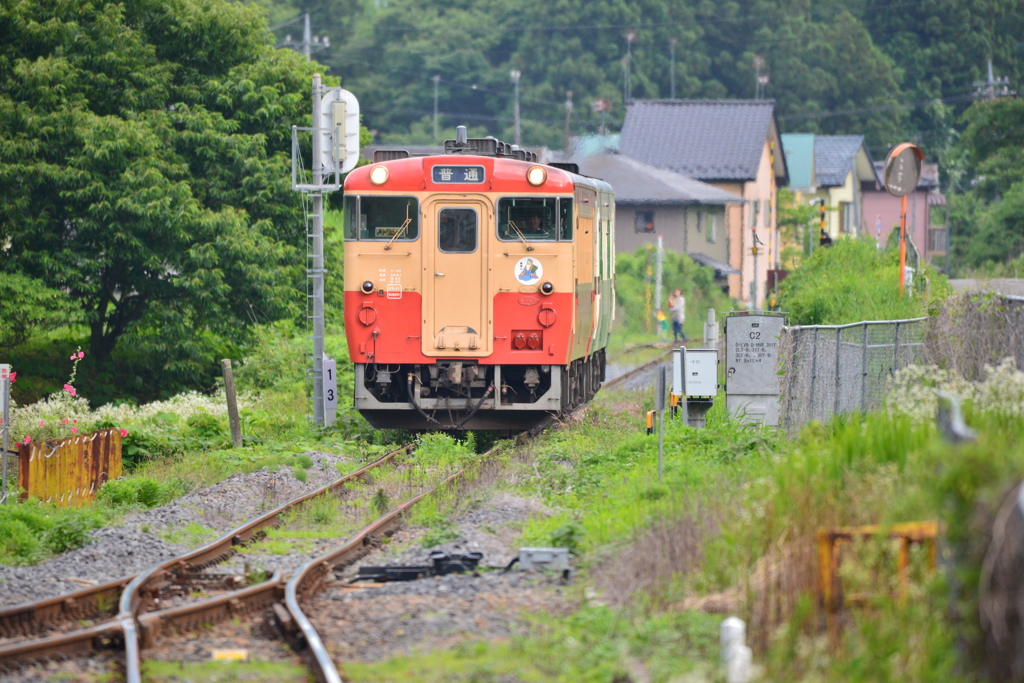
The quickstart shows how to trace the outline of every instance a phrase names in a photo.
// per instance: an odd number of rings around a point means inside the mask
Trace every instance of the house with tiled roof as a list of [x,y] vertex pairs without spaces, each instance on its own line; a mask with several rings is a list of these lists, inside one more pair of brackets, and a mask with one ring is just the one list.
[[[948,247],[948,209],[946,197],[940,192],[940,171],[938,163],[923,163],[917,187],[907,195],[907,231],[910,249],[930,263],[937,256],[945,257]],[[889,194],[881,183],[884,161],[875,161],[874,166],[878,181],[874,187],[865,187],[863,194],[863,215],[870,235],[875,238],[880,246],[884,246],[895,238],[892,233],[898,233],[902,200]]]
[[739,272],[729,265],[725,215],[727,207],[744,203],[740,196],[675,172],[656,168],[620,154],[608,152],[588,155],[575,155],[569,161],[576,164],[581,174],[605,180],[615,188],[615,247],[618,252],[630,252],[649,244],[656,244],[660,235],[665,248],[688,254],[696,261],[714,268],[717,277],[723,280]]
[[688,176],[739,196],[744,203],[728,205],[725,210],[725,232],[729,265],[738,273],[729,276],[729,295],[748,305],[762,307],[769,269],[775,268],[778,261],[778,236],[775,222],[776,188],[788,182],[786,162],[781,150],[773,100],[642,100],[629,102],[620,138],[619,153],[645,164]]
[[834,136],[810,134],[783,134],[781,138],[791,176],[790,188],[798,194],[797,201],[803,202],[824,199],[826,208],[826,230],[833,241],[842,235],[862,235],[868,230],[862,209],[864,193],[875,188],[877,180],[872,160],[864,143],[864,137],[857,135]]

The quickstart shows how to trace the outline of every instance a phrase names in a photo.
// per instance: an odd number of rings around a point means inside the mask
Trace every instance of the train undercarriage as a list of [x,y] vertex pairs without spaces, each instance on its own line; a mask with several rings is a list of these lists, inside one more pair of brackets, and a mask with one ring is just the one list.
[[419,430],[527,429],[545,425],[561,414],[569,412],[592,398],[604,381],[606,360],[603,348],[588,357],[575,360],[568,365],[486,365],[470,359],[440,360],[433,364],[408,365],[356,364],[354,405],[373,427]]

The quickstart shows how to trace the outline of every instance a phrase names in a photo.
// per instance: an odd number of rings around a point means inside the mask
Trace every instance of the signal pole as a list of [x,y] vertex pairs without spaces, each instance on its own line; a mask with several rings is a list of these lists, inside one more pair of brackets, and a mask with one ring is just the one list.
[[323,182],[321,127],[321,104],[322,90],[320,74],[314,74],[312,89],[312,183],[315,189],[310,193],[312,200],[311,230],[312,256],[308,271],[312,286],[313,308],[313,384],[314,424],[321,425],[325,424],[325,409],[323,399],[324,380],[323,373],[324,339],[324,262],[323,239]]

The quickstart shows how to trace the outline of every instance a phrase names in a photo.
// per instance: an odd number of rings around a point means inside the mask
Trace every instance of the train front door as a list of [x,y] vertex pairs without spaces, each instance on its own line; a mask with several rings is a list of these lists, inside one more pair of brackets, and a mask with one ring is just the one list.
[[491,303],[489,293],[489,258],[490,232],[494,223],[493,211],[487,202],[459,196],[433,198],[426,208],[424,237],[420,240],[423,250],[423,287],[424,291],[422,349],[425,355],[439,357],[478,357],[490,355],[492,347]]

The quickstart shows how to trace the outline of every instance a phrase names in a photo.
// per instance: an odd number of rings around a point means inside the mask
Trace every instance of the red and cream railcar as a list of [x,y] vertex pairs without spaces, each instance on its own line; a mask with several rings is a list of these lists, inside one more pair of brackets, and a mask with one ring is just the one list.
[[444,155],[412,157],[400,150],[377,152],[374,164],[351,171],[345,182],[345,322],[350,354],[356,370],[354,405],[373,426],[415,429],[516,429],[534,427],[590,399],[604,379],[606,348],[614,309],[614,194],[608,183],[576,174],[570,166],[540,165],[533,154],[491,139],[466,139],[461,126],[456,140],[446,141]]

